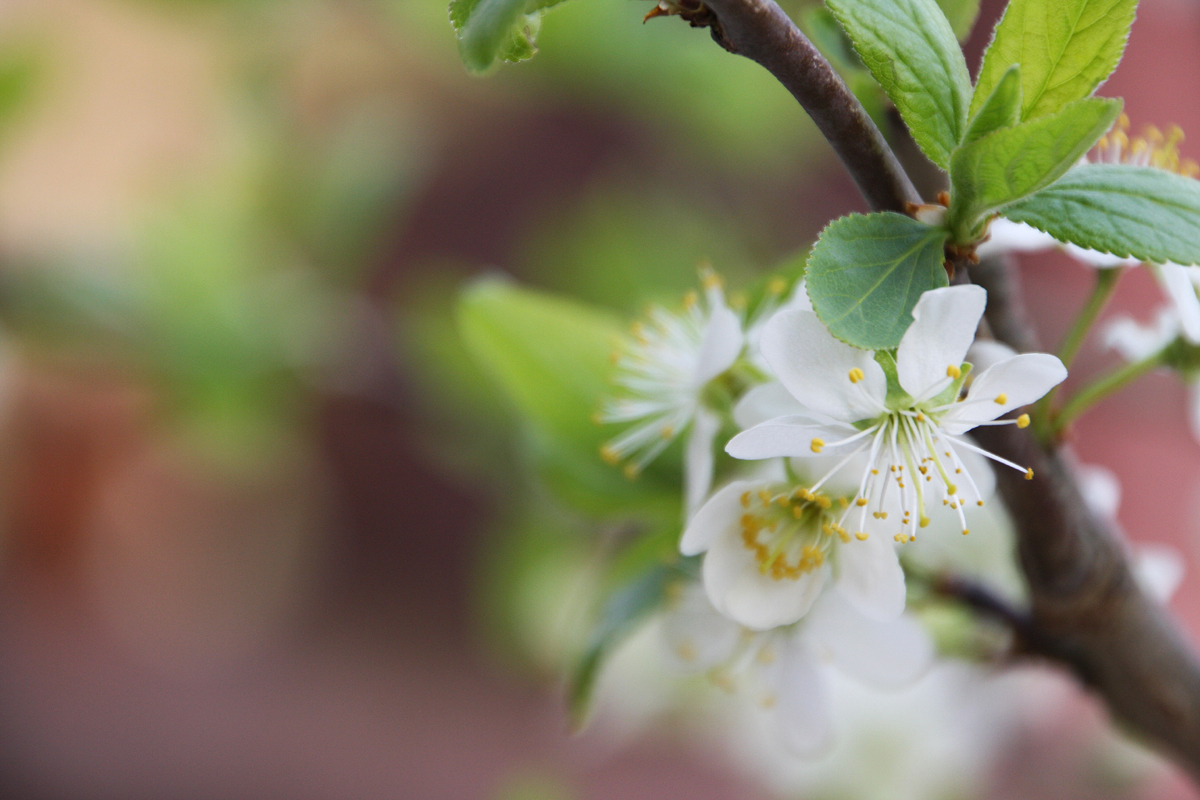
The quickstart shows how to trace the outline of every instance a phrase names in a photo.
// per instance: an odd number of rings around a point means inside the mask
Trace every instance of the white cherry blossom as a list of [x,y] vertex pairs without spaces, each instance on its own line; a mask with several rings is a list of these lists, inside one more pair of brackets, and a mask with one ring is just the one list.
[[698,584],[682,585],[663,621],[664,639],[677,666],[686,671],[707,672],[714,682],[727,690],[750,692],[770,721],[776,741],[795,756],[813,757],[827,750],[835,735],[827,688],[832,670],[881,689],[901,689],[916,681],[926,672],[932,660],[932,645],[921,626],[908,616],[881,623],[863,616],[835,592],[825,594],[801,623],[762,631],[748,629],[725,617],[712,607]]
[[701,273],[705,294],[703,302],[694,292],[685,297],[683,312],[673,312],[660,306],[650,309],[647,323],[634,323],[632,337],[615,356],[616,368],[613,381],[622,391],[622,396],[607,400],[595,418],[602,423],[635,423],[629,429],[604,444],[600,451],[603,458],[614,465],[625,461],[626,476],[634,477],[684,431],[689,435],[684,450],[685,507],[689,515],[708,494],[713,472],[713,440],[721,424],[720,416],[705,406],[702,396],[708,383],[732,367],[743,350],[744,338],[740,317],[727,306],[719,277],[707,270]]
[[1022,427],[1030,422],[1026,413],[1013,420],[996,420],[1001,415],[1036,401],[1067,376],[1060,359],[1048,354],[1021,354],[1002,360],[975,376],[966,394],[961,393],[970,369],[964,360],[986,303],[985,290],[969,284],[924,292],[912,313],[914,319],[894,355],[855,349],[835,339],[812,312],[790,311],[777,315],[764,331],[762,350],[774,373],[807,413],[771,419],[735,436],[725,450],[738,459],[762,459],[832,451],[844,457],[808,490],[814,493],[860,454],[868,455],[859,473],[852,507],[845,510],[838,524],[852,524],[855,533],[865,530],[868,515],[878,520],[888,519],[890,503],[898,502],[901,517],[894,539],[907,542],[929,522],[929,508],[939,503],[957,512],[965,534],[968,530],[962,508],[967,503],[982,504],[984,497],[959,453],[966,451],[977,453],[1033,477],[1031,470],[983,450],[963,436],[979,425],[1014,423]]

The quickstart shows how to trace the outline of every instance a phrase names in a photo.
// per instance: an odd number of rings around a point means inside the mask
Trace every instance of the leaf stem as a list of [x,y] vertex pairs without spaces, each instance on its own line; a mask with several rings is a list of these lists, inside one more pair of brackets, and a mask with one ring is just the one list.
[[[1059,348],[1059,357],[1065,366],[1069,368],[1089,333],[1097,317],[1109,301],[1124,270],[1124,266],[1096,270],[1096,279],[1091,293],[1083,307],[1079,311]],[[1062,385],[1054,388],[1035,404],[1035,430],[1044,443],[1051,434],[1052,416],[1050,411]]]
[[1115,370],[1086,386],[1074,395],[1054,417],[1052,425],[1052,433],[1056,435],[1060,433],[1073,421],[1085,411],[1104,398],[1119,390],[1151,370],[1164,364],[1167,351],[1165,348],[1140,361],[1131,362]]

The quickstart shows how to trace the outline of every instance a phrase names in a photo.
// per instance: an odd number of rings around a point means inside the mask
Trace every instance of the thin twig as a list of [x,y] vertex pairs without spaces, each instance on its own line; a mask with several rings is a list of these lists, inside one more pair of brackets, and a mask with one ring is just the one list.
[[[731,52],[748,57],[764,67],[791,92],[830,143],[873,210],[906,213],[910,205],[923,202],[882,135],[862,106],[828,62],[773,0],[704,0],[704,4],[715,18],[713,38]],[[691,22],[697,24],[708,17],[692,15]]]

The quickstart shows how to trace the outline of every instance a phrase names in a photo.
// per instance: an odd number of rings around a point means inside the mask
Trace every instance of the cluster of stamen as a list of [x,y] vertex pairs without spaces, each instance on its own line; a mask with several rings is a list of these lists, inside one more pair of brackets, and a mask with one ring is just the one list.
[[1153,167],[1177,173],[1189,177],[1200,175],[1200,166],[1192,159],[1181,158],[1178,147],[1184,139],[1184,132],[1176,125],[1169,126],[1165,134],[1154,126],[1145,126],[1141,135],[1131,139],[1128,133],[1130,121],[1122,112],[1113,128],[1099,140],[1089,157],[1090,162],[1114,163]]
[[[775,493],[765,487],[756,492],[748,491],[742,495],[741,502],[744,512],[740,519],[741,535],[744,546],[753,553],[762,573],[776,580],[796,580],[826,564],[835,539],[845,543],[851,542],[851,534],[836,520],[835,505],[842,509],[850,507],[846,498],[835,500],[828,495],[801,488]],[[866,534],[857,534],[858,538],[865,539]]]

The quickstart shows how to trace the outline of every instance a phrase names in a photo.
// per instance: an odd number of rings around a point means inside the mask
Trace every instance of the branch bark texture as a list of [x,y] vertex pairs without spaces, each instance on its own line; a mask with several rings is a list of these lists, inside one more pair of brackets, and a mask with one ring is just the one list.
[[[1009,460],[1034,468],[1033,481],[1012,470],[997,470],[997,483],[1017,530],[1020,561],[1030,588],[1031,604],[1022,637],[1026,649],[1065,665],[1104,698],[1112,712],[1134,731],[1172,755],[1200,781],[1200,669],[1193,651],[1166,610],[1142,592],[1135,581],[1118,531],[1089,512],[1064,452],[1041,447],[1029,433],[1012,426],[982,427],[975,432],[982,445]],[[772,0],[705,0],[715,40],[732,52],[747,56],[768,69],[805,108],[841,158],[873,210],[905,211],[908,203],[921,202],[914,187],[876,127],[830,65]],[[1022,304],[1014,270],[1002,261],[987,260],[971,269],[971,277],[988,291],[987,321],[996,338],[1023,352],[1039,349]]]
[[731,52],[746,56],[763,66],[786,87],[814,121],[821,132],[831,144],[872,209],[906,213],[908,204],[921,204],[921,198],[877,127],[856,98],[823,56],[773,0],[705,0],[705,4],[715,16],[714,39]]

